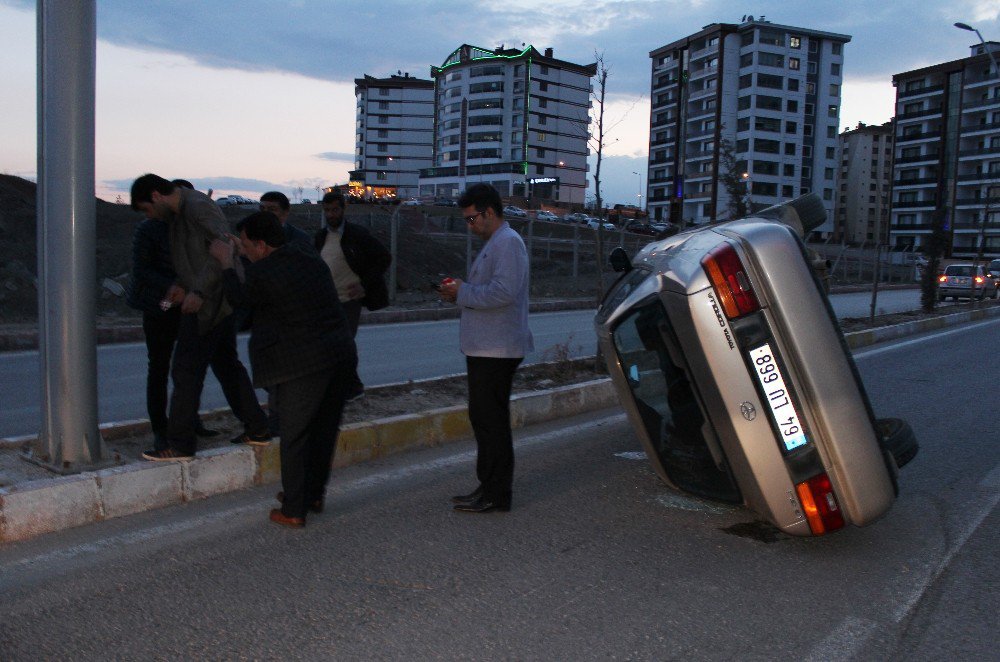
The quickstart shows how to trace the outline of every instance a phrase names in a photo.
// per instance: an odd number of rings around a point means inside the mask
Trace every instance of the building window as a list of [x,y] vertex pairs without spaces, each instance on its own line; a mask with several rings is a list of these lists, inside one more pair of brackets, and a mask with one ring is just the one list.
[[[812,145],[802,145],[802,156],[807,158],[812,156]],[[805,174],[802,175],[805,176]]]
[[839,113],[839,107],[836,105],[828,105],[828,117],[837,117]]
[[545,142],[546,136],[546,134],[541,132],[536,132],[536,140],[539,142]]
[[836,76],[841,76],[841,63],[831,63],[831,75]]
[[801,37],[796,35],[789,35],[789,48],[800,49],[801,47]]
[[546,65],[540,65],[540,73],[546,76],[549,72],[549,67]]
[[761,87],[775,89],[782,89],[784,86],[784,81],[782,76],[771,75],[769,74],[757,73],[757,85]]
[[379,88],[379,95],[382,96],[388,96],[389,94],[389,89],[385,88]]
[[790,198],[794,197],[794,187],[791,185],[782,185],[782,198]]
[[795,143],[785,143],[784,150],[786,155],[796,155],[796,147],[797,147]]
[[548,87],[548,83],[544,81],[539,81],[539,90],[542,91],[547,91]]
[[835,139],[836,137],[836,127],[834,126],[827,126],[826,133],[827,131],[827,138],[830,139]]
[[783,164],[783,176],[788,177],[794,177],[795,173],[795,164]]
[[839,97],[840,87],[838,84],[830,84],[829,89],[829,95],[833,97]]
[[824,179],[829,180],[833,180],[834,178],[834,172],[833,168],[828,167],[824,169]]
[[831,146],[827,146],[825,150],[825,155],[826,159],[833,160],[836,158],[835,147]]
[[786,112],[792,113],[793,112],[798,112],[798,101],[789,99],[790,100],[786,100]]
[[785,126],[785,133],[793,134],[797,133],[797,122],[790,121],[786,121]]
[[382,138],[387,138],[388,136],[388,130],[386,129],[379,129],[377,133],[377,137]]
[[841,55],[842,53],[842,44],[840,43],[833,43],[832,46],[832,54],[835,55]]
[[788,78],[787,83],[787,91],[799,91],[799,80],[794,78]]
[[789,60],[789,69],[794,70],[800,70],[800,58],[790,57]]

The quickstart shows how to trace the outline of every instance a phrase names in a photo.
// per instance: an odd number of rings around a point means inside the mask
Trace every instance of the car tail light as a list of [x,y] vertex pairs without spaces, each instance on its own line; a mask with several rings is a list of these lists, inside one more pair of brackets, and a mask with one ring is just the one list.
[[975,279],[975,283],[977,284],[981,284],[984,282],[984,278],[981,276],[976,276]]
[[837,530],[844,527],[845,522],[828,476],[822,473],[796,485],[797,493],[813,535],[820,535]]
[[938,279],[939,282],[943,283],[947,282],[947,276],[943,275],[940,275]]
[[760,306],[744,268],[734,247],[728,243],[722,243],[711,251],[702,259],[701,263],[710,280],[728,318],[732,319],[759,310]]

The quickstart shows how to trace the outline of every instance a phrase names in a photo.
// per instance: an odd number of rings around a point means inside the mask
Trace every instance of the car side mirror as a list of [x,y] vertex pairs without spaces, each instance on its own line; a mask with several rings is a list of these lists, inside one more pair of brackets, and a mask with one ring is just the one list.
[[613,271],[620,273],[626,273],[632,270],[632,265],[627,253],[623,248],[619,246],[613,249],[609,256],[609,263]]

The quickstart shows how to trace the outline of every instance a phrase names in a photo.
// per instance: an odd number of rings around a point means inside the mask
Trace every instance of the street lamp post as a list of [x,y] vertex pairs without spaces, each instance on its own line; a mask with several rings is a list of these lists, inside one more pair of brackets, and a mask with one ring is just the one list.
[[743,172],[740,179],[744,182],[745,190],[744,214],[753,214],[752,203],[752,182],[750,172]]
[[391,166],[393,168],[394,176],[394,194],[397,200],[400,200],[398,185],[399,174],[398,169],[398,164],[396,164],[393,157],[387,157],[389,162],[393,162]]
[[637,175],[638,181],[637,206],[641,209],[643,208],[642,201],[643,194],[642,193],[642,174],[636,171],[634,171],[631,173]]
[[1000,75],[1000,66],[998,66],[997,61],[992,51],[987,45],[979,30],[965,23],[957,22],[953,26],[960,29],[973,32],[977,35],[981,42],[985,51],[989,57],[993,66],[994,75]]

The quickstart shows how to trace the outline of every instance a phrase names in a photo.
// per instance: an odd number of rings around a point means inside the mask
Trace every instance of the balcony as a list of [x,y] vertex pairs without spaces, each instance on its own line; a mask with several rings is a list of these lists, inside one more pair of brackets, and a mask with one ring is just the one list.
[[963,174],[956,177],[957,181],[966,183],[971,182],[982,182],[984,183],[995,182],[1000,185],[1000,173],[984,173],[981,172],[977,173]]
[[962,136],[976,135],[980,132],[994,132],[1000,129],[1000,122],[993,122],[987,123],[986,121],[976,124],[963,125],[960,130]]
[[1000,155],[1000,145],[996,146],[965,150],[959,150],[959,157],[974,156],[993,156]]
[[918,96],[943,92],[944,88],[944,85],[933,85],[909,91],[899,90],[898,95],[899,99],[916,97]]
[[972,103],[963,104],[962,112],[965,113],[981,109],[985,109],[993,107],[1000,108],[1000,97],[994,97],[992,98]]
[[902,209],[925,208],[933,209],[937,204],[935,200],[920,200],[916,201],[898,201],[892,203],[892,209]]
[[930,184],[936,184],[939,178],[935,177],[926,177],[924,178],[897,179],[893,181],[893,186],[920,186]]
[[913,133],[904,136],[902,135],[896,137],[896,143],[899,144],[917,141],[919,140],[936,139],[941,139],[941,132],[939,128],[938,130],[917,133]]
[[937,153],[931,153],[916,156],[906,157],[900,157],[895,159],[895,164],[911,164],[925,162],[936,163],[939,159],[940,155]]
[[942,111],[942,107],[938,106],[937,107],[910,113],[900,114],[896,116],[896,121],[903,121],[912,119],[921,118],[937,115],[941,115]]

